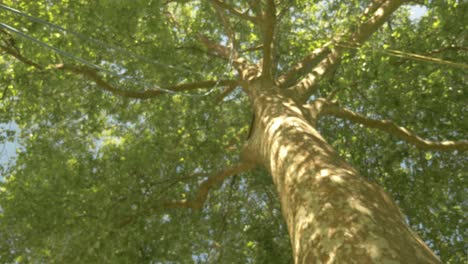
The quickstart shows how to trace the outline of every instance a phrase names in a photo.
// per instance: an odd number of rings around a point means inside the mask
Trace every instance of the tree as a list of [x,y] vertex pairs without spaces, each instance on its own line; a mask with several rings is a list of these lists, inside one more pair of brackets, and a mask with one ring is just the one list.
[[[466,30],[463,19],[468,3],[461,1],[418,1],[386,0],[364,1],[245,1],[212,0],[208,1],[99,1],[5,1],[1,6],[1,47],[2,123],[19,125],[16,135],[21,144],[16,160],[3,168],[0,198],[0,259],[4,263],[172,263],[177,262],[244,263],[440,263],[426,242],[444,263],[466,262],[464,243],[463,189],[466,184],[466,141],[462,140],[467,128],[465,91],[467,65]],[[416,20],[410,18],[409,6],[423,4],[428,14]],[[11,140],[15,131],[4,130],[3,142]]]

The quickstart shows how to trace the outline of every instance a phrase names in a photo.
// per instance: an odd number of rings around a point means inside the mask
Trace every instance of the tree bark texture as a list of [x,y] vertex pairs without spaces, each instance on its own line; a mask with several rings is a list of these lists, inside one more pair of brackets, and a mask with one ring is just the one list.
[[[250,157],[269,171],[279,194],[283,216],[287,225],[296,264],[326,263],[441,263],[435,255],[407,225],[398,207],[381,187],[368,181],[338,155],[314,127],[315,122],[314,118],[319,113],[309,113],[296,101],[272,85],[256,81],[248,87],[256,117],[255,127],[248,145]],[[309,107],[308,111],[320,111]]]

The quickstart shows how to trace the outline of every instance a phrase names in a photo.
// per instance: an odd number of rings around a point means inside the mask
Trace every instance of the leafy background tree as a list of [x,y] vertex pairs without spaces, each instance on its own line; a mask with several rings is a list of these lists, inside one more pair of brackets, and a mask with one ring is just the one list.
[[[261,169],[245,172],[237,167],[229,178],[222,176],[224,170],[238,163],[240,150],[248,135],[252,116],[249,99],[237,85],[232,53],[225,56],[203,44],[203,39],[235,48],[254,63],[261,60],[262,33],[253,25],[231,14],[240,9],[248,17],[255,13],[255,5],[246,1],[63,1],[3,1],[0,11],[1,123],[18,125],[16,132],[3,128],[0,140],[4,143],[16,138],[20,144],[15,162],[3,167],[0,194],[0,259],[2,263],[28,262],[39,263],[292,263],[291,247],[273,182],[267,172]],[[315,97],[334,95],[340,104],[367,117],[390,120],[415,132],[421,137],[437,141],[463,139],[468,129],[466,117],[466,76],[468,56],[466,45],[468,4],[463,1],[411,1],[400,7],[369,41],[359,48],[352,43],[338,43],[347,46],[347,53],[332,75],[323,81]],[[407,217],[407,221],[439,256],[444,263],[462,263],[466,261],[466,205],[464,194],[467,184],[466,154],[461,151],[445,152],[420,149],[386,133],[335,117],[322,117],[318,127],[329,142],[368,179],[381,185],[392,195]],[[285,71],[295,62],[332,39],[353,30],[370,1],[297,1],[276,1],[281,19],[277,27],[278,71]],[[170,201],[194,200],[212,176],[224,178],[211,187],[201,208],[180,209],[181,205]],[[415,3],[427,8],[426,14],[417,20],[411,20],[409,8]]]

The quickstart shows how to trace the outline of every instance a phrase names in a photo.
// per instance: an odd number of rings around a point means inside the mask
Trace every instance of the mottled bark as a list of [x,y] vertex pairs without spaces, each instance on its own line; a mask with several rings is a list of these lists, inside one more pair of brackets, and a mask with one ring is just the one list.
[[318,114],[310,115],[295,101],[270,84],[257,81],[249,89],[256,117],[255,129],[248,145],[249,158],[254,159],[271,173],[280,198],[283,215],[287,224],[293,251],[295,263],[441,263],[437,258],[415,233],[410,230],[396,205],[381,187],[364,179],[358,172],[342,159],[313,126],[315,120],[309,120]]

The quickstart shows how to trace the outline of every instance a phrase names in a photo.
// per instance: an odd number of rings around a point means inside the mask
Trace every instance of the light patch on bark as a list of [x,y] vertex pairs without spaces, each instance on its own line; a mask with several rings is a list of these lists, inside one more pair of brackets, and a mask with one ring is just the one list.
[[258,118],[257,141],[255,152],[259,161],[270,171],[279,194],[282,212],[287,224],[296,263],[387,263],[392,264],[396,261],[408,260],[412,263],[438,263],[426,250],[424,262],[417,261],[421,258],[414,258],[415,251],[422,250],[420,246],[413,246],[415,236],[410,236],[396,206],[380,187],[364,180],[355,169],[341,159],[336,151],[326,142],[315,128],[311,125],[294,105],[294,101],[284,101],[281,93],[265,96],[258,92],[256,114]]
[[270,134],[274,134],[281,126],[284,121],[285,123],[285,120],[281,117],[277,117],[272,120],[271,123],[269,130]]
[[330,178],[332,182],[338,183],[340,184],[344,183],[344,181],[342,177],[337,175],[332,175]]
[[323,66],[317,67],[313,70],[320,76],[324,74],[327,69],[326,69],[325,65],[321,65]]
[[279,155],[280,159],[285,159],[288,155],[288,148],[286,147],[281,147],[279,151]]
[[318,176],[316,177],[319,181],[324,179],[327,178],[333,182],[336,183],[340,184],[344,183],[344,180],[342,176],[333,174],[332,176],[329,169],[321,169]]
[[[388,242],[385,238],[378,236],[370,232],[369,237],[369,238],[363,245],[367,251],[368,251],[369,255],[373,260],[378,261],[381,263],[394,263],[396,264],[399,263],[394,261],[389,258],[396,258],[398,255],[398,253],[392,249]],[[385,249],[385,252],[381,252],[383,251],[380,249]]]
[[[300,155],[296,155],[296,157],[294,160],[294,164],[289,164],[287,168],[286,174],[289,175],[295,174],[297,176],[295,177],[286,177],[285,181],[285,185],[288,186],[294,187],[299,189],[304,188],[308,188],[307,182],[311,180],[310,170],[311,169],[304,166],[300,166],[300,164],[304,162],[307,158],[306,156]],[[306,197],[302,197],[305,199],[309,199],[313,198],[308,196]],[[302,193],[309,193],[307,192],[299,192]]]
[[322,169],[321,171],[320,169],[320,174],[319,179],[325,178],[326,177],[330,175],[328,174],[330,174],[328,169]]
[[385,11],[384,8],[380,8],[375,12],[375,16],[378,17],[380,17],[384,15]]
[[354,198],[350,198],[348,201],[349,206],[354,209],[355,209],[360,212],[371,217],[372,217],[372,214],[370,210],[364,206],[362,204],[358,199]]
[[297,107],[295,103],[290,100],[282,104],[285,106],[290,110],[295,113],[299,115],[302,115],[302,113],[299,107]]

